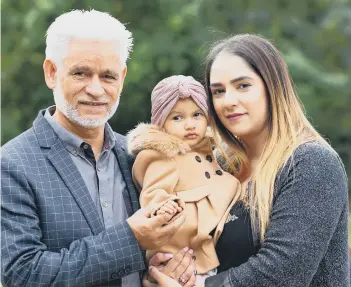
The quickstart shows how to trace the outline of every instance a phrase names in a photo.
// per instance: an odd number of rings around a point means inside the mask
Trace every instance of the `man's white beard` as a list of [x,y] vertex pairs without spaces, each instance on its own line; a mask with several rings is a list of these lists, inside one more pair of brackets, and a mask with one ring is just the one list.
[[66,100],[63,95],[61,83],[58,79],[56,87],[53,90],[55,104],[57,109],[61,111],[69,120],[83,127],[90,128],[94,128],[105,125],[108,120],[113,116],[117,109],[119,104],[120,97],[118,97],[116,103],[109,107],[107,111],[105,116],[101,119],[91,119],[84,117],[80,116],[77,109]]

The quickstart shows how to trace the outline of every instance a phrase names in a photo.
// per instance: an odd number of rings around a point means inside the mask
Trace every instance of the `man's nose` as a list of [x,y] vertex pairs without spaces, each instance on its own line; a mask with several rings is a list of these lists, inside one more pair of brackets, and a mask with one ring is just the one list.
[[92,96],[95,97],[103,96],[105,93],[104,89],[98,76],[94,76],[89,84],[86,88],[86,92]]

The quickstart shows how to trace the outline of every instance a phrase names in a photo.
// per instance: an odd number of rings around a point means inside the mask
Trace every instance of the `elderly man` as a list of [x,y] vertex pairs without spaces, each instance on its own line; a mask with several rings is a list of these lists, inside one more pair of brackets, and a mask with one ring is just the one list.
[[10,286],[140,286],[140,271],[145,269],[142,249],[151,249],[161,245],[169,239],[185,220],[183,216],[171,224],[165,225],[169,218],[167,214],[150,218],[151,210],[138,210],[138,196],[134,188],[130,171],[132,160],[126,152],[125,137],[113,132],[107,122],[117,109],[127,69],[126,62],[132,46],[132,36],[119,21],[107,14],[93,11],[73,11],[59,16],[47,30],[46,57],[43,65],[46,84],[53,92],[56,105],[40,111],[31,128],[3,146],[1,154],[2,208],[1,226],[2,230],[2,285]]

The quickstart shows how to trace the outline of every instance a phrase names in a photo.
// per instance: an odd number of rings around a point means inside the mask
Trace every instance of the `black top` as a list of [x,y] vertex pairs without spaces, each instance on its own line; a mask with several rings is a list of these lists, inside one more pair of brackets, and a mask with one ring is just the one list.
[[232,267],[236,267],[248,261],[249,257],[257,253],[258,249],[254,247],[251,226],[249,210],[240,201],[232,207],[223,231],[216,245],[216,250],[220,265],[217,269],[220,272],[227,270]]

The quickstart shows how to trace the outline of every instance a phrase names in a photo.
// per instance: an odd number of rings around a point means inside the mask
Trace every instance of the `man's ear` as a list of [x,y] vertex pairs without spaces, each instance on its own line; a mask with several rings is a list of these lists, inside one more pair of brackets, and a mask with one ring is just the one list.
[[57,73],[57,67],[55,63],[51,60],[49,59],[45,59],[43,66],[44,74],[46,83],[49,89],[54,89],[56,85]]
[[123,89],[124,81],[125,77],[127,73],[127,67],[126,64],[122,71],[121,76],[121,81],[120,96],[121,94]]

